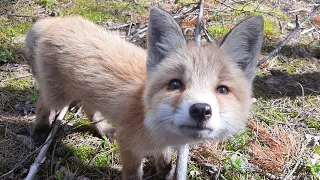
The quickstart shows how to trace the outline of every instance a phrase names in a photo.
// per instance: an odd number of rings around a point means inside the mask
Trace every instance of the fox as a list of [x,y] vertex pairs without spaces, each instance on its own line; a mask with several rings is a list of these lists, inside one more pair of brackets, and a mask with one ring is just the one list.
[[74,101],[81,101],[84,111],[88,117],[92,121],[99,135],[114,136],[119,146],[122,168],[122,179],[143,179],[142,160],[146,155],[154,156],[157,173],[160,177],[168,178],[172,177],[172,149],[184,144],[191,144],[207,140],[215,141],[227,138],[235,134],[245,126],[250,109],[252,92],[252,83],[255,76],[257,63],[263,40],[263,18],[259,16],[252,16],[241,22],[232,29],[219,44],[208,44],[199,46],[193,42],[187,41],[179,25],[170,14],[156,7],[151,7],[147,35],[147,46],[146,50],[131,43],[122,38],[115,32],[107,30],[79,16],[56,17],[39,20],[28,30],[25,42],[26,55],[30,68],[38,86],[39,92],[36,108],[36,118],[32,135],[35,142],[43,142],[48,134],[55,112],[69,105]]

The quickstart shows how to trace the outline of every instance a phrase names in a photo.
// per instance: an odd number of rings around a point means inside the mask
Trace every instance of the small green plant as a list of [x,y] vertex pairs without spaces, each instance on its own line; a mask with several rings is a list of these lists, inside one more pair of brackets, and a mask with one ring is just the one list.
[[320,145],[319,147],[318,145],[313,148],[313,153],[320,155]]
[[62,175],[60,171],[58,169],[55,173],[55,176],[57,180],[62,180]]
[[27,99],[27,103],[30,104],[32,104],[36,102],[37,98],[37,94],[35,92],[31,92],[33,93],[29,95]]
[[196,165],[192,164],[188,166],[188,179],[196,180],[200,180],[201,178],[201,173],[200,173],[201,171]]
[[55,4],[56,3],[50,0],[37,0],[36,2],[37,4],[45,6],[51,9],[52,9],[52,8]]
[[81,119],[77,119],[74,124],[74,127],[79,127],[79,126],[87,128],[91,128],[92,126],[90,120],[85,118],[79,118]]
[[227,145],[226,144],[226,149],[232,151],[236,151],[240,149],[241,149],[248,144],[252,136],[252,132],[250,131],[245,131],[241,133],[235,137],[229,140]]
[[103,136],[104,141],[104,145],[105,147],[109,147],[111,143],[110,143],[108,138],[105,136]]
[[228,156],[227,157],[227,163],[228,164],[224,165],[224,167],[226,170],[231,169],[231,167],[235,168],[238,171],[242,173],[245,173],[245,171],[242,166],[243,166],[243,159],[242,161],[241,157],[237,156],[238,157],[234,158],[230,155]]
[[318,160],[317,162],[313,163],[312,161],[308,161],[305,165],[305,167],[307,167],[310,171],[312,175],[320,175],[320,161]]
[[230,29],[228,26],[212,26],[208,27],[209,36],[210,35],[213,37],[221,36],[227,33]]
[[4,63],[10,61],[14,59],[12,51],[8,49],[6,49],[1,52],[0,53],[0,62]]
[[84,145],[77,147],[72,150],[73,154],[78,157],[79,157],[82,162],[87,162],[94,157],[95,153],[93,148],[87,145]]

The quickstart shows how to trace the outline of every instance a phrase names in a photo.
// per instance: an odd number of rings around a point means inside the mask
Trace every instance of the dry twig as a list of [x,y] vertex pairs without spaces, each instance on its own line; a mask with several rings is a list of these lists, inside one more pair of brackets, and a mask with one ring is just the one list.
[[269,12],[261,11],[257,10],[259,7],[259,5],[253,10],[252,11],[243,9],[247,6],[246,5],[242,7],[244,8],[240,9],[235,8],[230,5],[226,4],[225,1],[216,0],[217,2],[230,9],[234,11],[246,12],[250,13],[253,12],[257,12],[267,14],[273,16],[272,11],[272,10]]
[[132,41],[134,38],[140,34],[145,32],[146,30],[147,32],[148,27],[144,27],[146,28],[143,28],[139,30],[134,34],[126,38],[127,41]]
[[[178,155],[175,175],[175,179],[178,180],[185,180],[187,175],[187,168],[189,149],[189,144],[181,145],[178,151]],[[200,46],[201,32],[200,34],[201,27],[201,23],[203,14],[204,0],[200,0],[199,5],[196,7],[199,7],[199,13],[198,20],[196,25],[195,34],[195,42],[196,42],[198,46]]]
[[[179,180],[185,180],[187,175],[187,166],[188,160],[189,148],[189,144],[184,144],[186,145],[183,145],[179,148],[178,153],[176,169],[176,178],[174,179]],[[179,169],[178,167],[184,167]]]
[[200,10],[199,14],[198,19],[195,30],[195,42],[199,45],[200,45],[201,35],[200,31],[201,27],[201,23],[203,14],[204,0],[200,0],[199,5],[199,10]]
[[30,18],[35,19],[39,18],[39,16],[29,15],[15,14],[7,14],[8,16],[21,17]]
[[295,20],[296,26],[294,29],[288,36],[285,40],[278,44],[277,45],[275,49],[273,51],[263,58],[258,62],[258,66],[262,65],[263,64],[269,59],[276,54],[281,51],[284,46],[289,42],[300,29],[301,25],[302,25],[308,21],[315,15],[317,11],[320,6],[320,5],[319,5],[314,8],[314,9],[306,18],[302,23],[299,22],[298,17],[297,15]]
[[49,135],[48,136],[44,146],[43,145],[39,153],[34,162],[31,166],[28,174],[25,180],[33,180],[35,176],[38,171],[40,164],[45,160],[45,156],[51,143],[53,139],[52,138],[56,133],[62,120],[64,117],[68,109],[68,105],[61,110],[61,111],[58,116],[53,123],[53,127]]

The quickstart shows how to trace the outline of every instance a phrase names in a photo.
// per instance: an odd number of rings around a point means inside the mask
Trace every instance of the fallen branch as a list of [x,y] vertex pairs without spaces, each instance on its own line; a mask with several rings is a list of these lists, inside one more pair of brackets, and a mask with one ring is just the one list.
[[210,36],[208,33],[208,31],[206,27],[203,27],[205,35],[206,35],[207,40],[211,43],[215,42]]
[[283,180],[287,180],[291,179],[291,177],[296,170],[300,164],[301,163],[300,160],[298,160],[295,165],[293,169],[291,170],[289,174],[284,177]]
[[132,23],[128,23],[124,24],[117,26],[105,28],[108,30],[116,30],[122,28],[127,27],[132,25]]
[[306,18],[302,23],[299,23],[298,16],[296,16],[296,21],[295,19],[296,26],[292,32],[291,30],[291,32],[285,40],[278,44],[277,45],[275,49],[273,51],[263,58],[258,62],[258,66],[259,66],[263,64],[269,59],[276,54],[281,51],[284,46],[289,42],[300,29],[301,25],[302,25],[308,21],[315,15],[317,11],[320,6],[320,4],[318,7],[317,5],[314,9]]
[[66,113],[68,109],[68,105],[61,110],[61,111],[58,116],[53,123],[53,126],[51,131],[46,140],[45,145],[43,145],[39,153],[34,162],[31,166],[28,174],[25,180],[33,180],[37,173],[39,169],[40,164],[45,160],[45,156],[51,144],[53,139],[52,137],[56,134],[60,124]]
[[[178,152],[177,162],[175,172],[175,179],[178,180],[186,180],[187,178],[188,157],[189,153],[189,144],[184,144],[179,147]],[[203,14],[204,0],[200,0],[198,7],[200,8],[199,11],[198,21],[197,22],[195,32],[195,41],[198,46],[200,46],[201,34],[200,34],[202,18]]]
[[189,144],[185,144],[185,145],[180,146],[178,151],[177,162],[175,174],[175,179],[178,180],[186,180],[187,174],[188,155],[189,153]]
[[[197,9],[199,8],[199,3],[196,3],[198,5],[191,7],[193,8],[191,8],[187,10],[181,14],[181,12],[177,13],[174,15],[173,16],[174,19],[182,18],[186,16],[190,15],[190,13],[191,13]],[[190,4],[187,5],[193,4],[195,3],[190,3]],[[184,7],[183,5],[180,9]]]
[[257,10],[259,8],[259,4],[254,10],[249,11],[251,10],[244,10],[245,6],[241,9],[239,9],[235,8],[230,5],[226,4],[225,1],[223,2],[219,0],[217,0],[215,1],[230,9],[233,11],[237,11],[250,13],[255,12],[266,14],[273,16],[275,15],[273,14],[272,13],[273,8],[270,12],[261,11]]
[[144,32],[147,31],[148,27],[144,27],[146,28],[143,28],[139,30],[134,34],[126,38],[127,41],[131,42],[135,37]]
[[6,14],[9,16],[19,17],[23,17],[35,19],[39,18],[39,16],[32,15],[28,15],[14,14]]
[[201,35],[200,31],[201,27],[201,23],[203,14],[204,0],[200,0],[199,5],[199,12],[200,10],[199,14],[198,19],[195,30],[195,42],[199,45],[200,45]]

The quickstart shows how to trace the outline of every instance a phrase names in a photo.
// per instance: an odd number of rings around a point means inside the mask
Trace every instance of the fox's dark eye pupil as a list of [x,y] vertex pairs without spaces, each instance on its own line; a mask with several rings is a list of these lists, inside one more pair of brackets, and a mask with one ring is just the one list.
[[182,88],[182,84],[180,80],[174,79],[172,80],[171,80],[168,86],[169,91],[170,90],[174,90],[181,89]]
[[217,92],[221,94],[228,94],[229,90],[227,86],[222,85],[217,88]]

